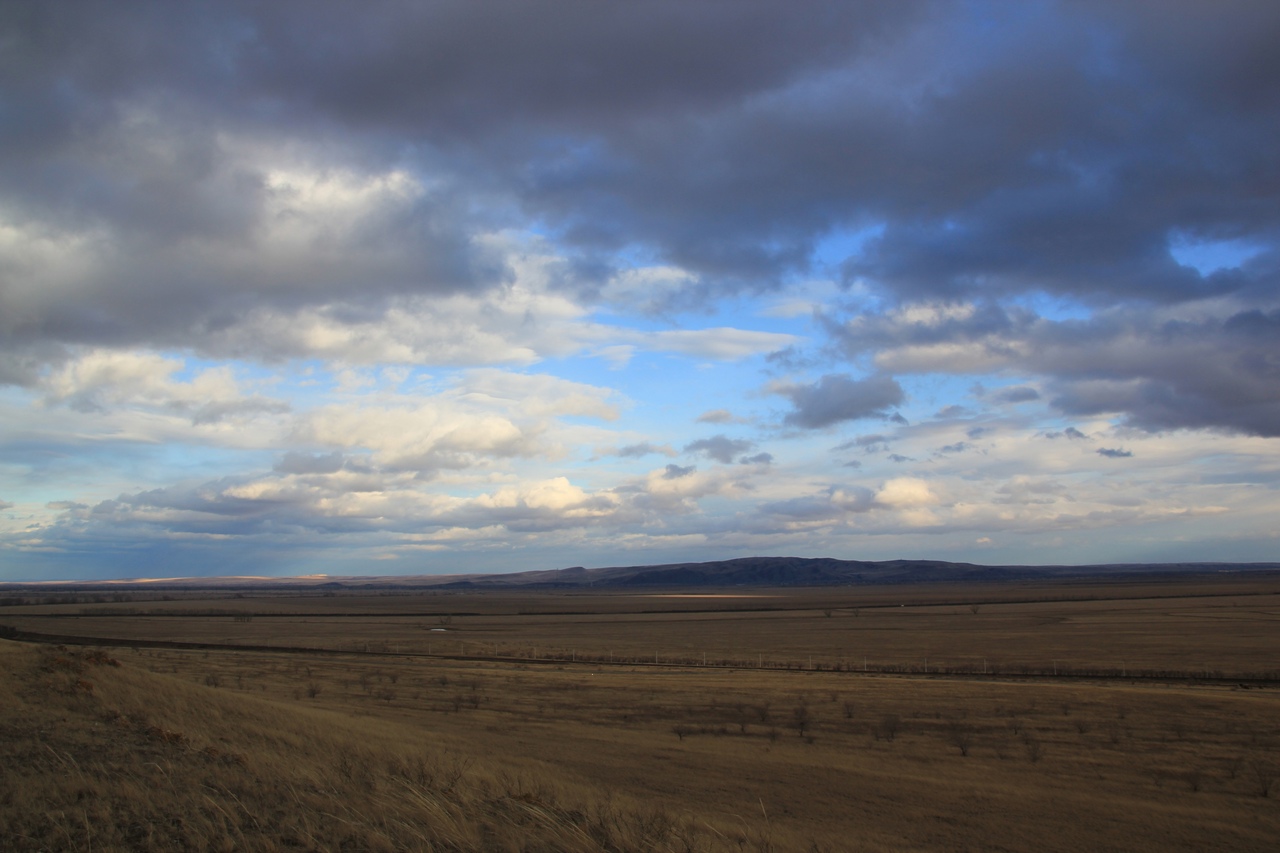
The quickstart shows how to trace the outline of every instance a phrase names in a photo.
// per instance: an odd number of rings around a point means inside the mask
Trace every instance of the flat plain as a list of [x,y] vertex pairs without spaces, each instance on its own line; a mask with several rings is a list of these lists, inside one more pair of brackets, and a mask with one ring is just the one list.
[[0,705],[6,747],[0,806],[10,849],[197,849],[1110,850],[1273,850],[1280,824],[1280,576],[1244,573],[1174,578],[874,587],[615,591],[272,588],[16,592],[5,597],[0,626],[62,640],[0,643],[10,687]]

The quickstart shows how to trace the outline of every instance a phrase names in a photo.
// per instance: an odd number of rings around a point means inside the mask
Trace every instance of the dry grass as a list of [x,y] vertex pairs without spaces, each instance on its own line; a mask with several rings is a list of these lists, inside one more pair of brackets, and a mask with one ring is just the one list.
[[348,594],[329,597],[250,593],[241,598],[161,600],[1,608],[0,622],[35,631],[123,639],[162,640],[432,654],[677,662],[914,671],[1157,672],[1280,678],[1280,578],[1225,575],[1222,579],[1116,584],[1029,584],[747,591],[739,598],[694,598],[578,592]]
[[[107,648],[98,653],[33,649],[0,642],[0,665],[13,690],[0,689],[5,771],[0,781],[0,817],[14,849],[199,849],[684,850],[1271,850],[1280,834],[1280,692],[1229,683],[964,679],[832,671],[856,639],[911,655],[928,648],[932,671],[982,650],[1025,662],[1123,657],[1135,667],[1196,669],[1190,650],[1210,649],[1225,670],[1261,673],[1280,662],[1280,611],[1273,587],[1199,586],[1186,598],[1154,598],[1135,586],[1126,599],[1022,602],[987,594],[976,612],[950,590],[918,590],[933,603],[899,608],[890,591],[854,616],[854,602],[810,593],[770,595],[770,609],[742,609],[743,601],[570,596],[396,596],[218,601],[255,616],[21,616],[27,625],[103,627],[125,636],[208,641],[220,634],[300,644],[425,651],[412,644],[541,645],[539,662],[486,660],[392,654]],[[616,662],[644,648],[700,664],[700,645],[747,666],[643,666]],[[545,660],[557,648],[568,657],[614,656],[616,664]],[[754,666],[747,645],[776,668]],[[177,602],[198,615],[200,601]]]
[[493,762],[444,746],[428,731],[389,720],[350,716],[212,688],[124,664],[102,652],[36,651],[0,641],[0,655],[6,682],[0,708],[5,773],[0,778],[0,812],[5,850],[558,850],[674,850],[769,849],[768,839],[730,828],[725,831],[564,782],[531,762]]

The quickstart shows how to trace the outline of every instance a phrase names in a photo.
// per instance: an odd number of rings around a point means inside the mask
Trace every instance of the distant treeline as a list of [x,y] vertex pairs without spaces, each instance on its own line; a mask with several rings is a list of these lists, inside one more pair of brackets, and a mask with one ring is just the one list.
[[78,593],[63,593],[34,596],[0,596],[0,606],[52,605],[69,604],[86,604],[119,603],[137,600],[137,597],[124,593],[98,593],[92,594]]

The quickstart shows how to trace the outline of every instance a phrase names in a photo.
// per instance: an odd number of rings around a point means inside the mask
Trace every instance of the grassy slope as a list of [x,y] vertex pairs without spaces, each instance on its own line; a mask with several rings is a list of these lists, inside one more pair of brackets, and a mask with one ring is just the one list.
[[[469,756],[438,747],[429,733],[390,721],[365,719],[216,690],[122,665],[103,654],[35,650],[0,641],[0,740],[5,771],[0,779],[0,823],[4,850],[92,849],[327,850],[562,850],[729,849],[730,837],[679,822],[666,814],[569,786],[531,766],[481,764]],[[732,849],[765,849],[760,840],[743,835],[732,839]]]

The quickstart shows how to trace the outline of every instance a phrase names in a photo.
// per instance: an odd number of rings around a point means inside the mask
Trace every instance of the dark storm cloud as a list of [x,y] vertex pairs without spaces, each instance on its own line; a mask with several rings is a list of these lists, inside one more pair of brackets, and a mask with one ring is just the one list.
[[[1280,310],[1251,309],[1216,317],[1203,310],[1166,318],[1143,309],[1117,308],[1079,320],[1052,321],[1024,308],[1007,309],[987,303],[973,311],[930,314],[919,320],[887,315],[863,315],[845,324],[827,323],[836,342],[850,359],[875,351],[879,364],[896,372],[969,372],[977,370],[999,370],[1034,374],[1048,379],[1043,396],[1060,411],[1075,416],[1121,413],[1131,425],[1151,431],[1185,428],[1209,428],[1267,436],[1280,436]],[[996,402],[1018,402],[1034,390],[1017,386],[991,395]]]
[[807,429],[819,429],[845,421],[874,417],[891,418],[888,410],[903,403],[904,395],[901,387],[892,377],[878,376],[856,381],[847,375],[829,374],[810,385],[795,384],[778,386],[775,392],[790,399],[795,410],[785,416],[784,423]]
[[[388,2],[362,8],[323,2],[180,4],[87,2],[73,7],[19,1],[5,6],[0,64],[7,135],[0,159],[0,210],[47,239],[94,238],[94,271],[57,301],[21,300],[0,331],[13,340],[179,344],[240,319],[247,304],[295,307],[493,286],[504,280],[508,271],[471,241],[477,232],[545,217],[583,244],[662,243],[668,235],[642,232],[665,216],[643,189],[673,154],[692,151],[689,120],[832,67],[909,13],[913,4],[815,4],[802,15],[768,2],[716,5],[673,3],[613,5],[553,3]],[[322,173],[374,176],[399,168],[425,180],[430,192],[369,216],[284,264],[260,239],[280,190],[269,183],[261,152],[300,161]],[[35,287],[44,270],[23,268],[20,259],[0,259],[5,279]],[[729,241],[745,247],[752,239],[742,233]],[[723,236],[712,254],[728,253]]]
[[[574,257],[565,275],[586,292],[612,268],[614,251],[639,245],[700,275],[673,301],[705,300],[723,286],[769,287],[782,274],[809,268],[815,246],[835,228],[881,227],[864,252],[845,258],[844,271],[895,299],[1051,292],[1085,298],[1175,301],[1215,295],[1255,296],[1275,288],[1274,237],[1280,225],[1275,138],[1280,137],[1280,8],[1273,3],[1080,4],[811,3],[380,3],[282,3],[7,3],[0,62],[7,132],[0,156],[0,210],[44,238],[94,242],[93,267],[53,301],[36,298],[44,269],[20,258],[0,258],[9,298],[2,332],[9,341],[187,343],[240,320],[247,305],[364,305],[399,294],[481,289],[502,282],[509,272],[471,240],[477,233],[502,226],[549,225]],[[307,263],[305,253],[283,264],[260,241],[276,193],[255,151],[286,153],[322,172],[374,176],[404,168],[430,190],[358,221]],[[1172,258],[1171,240],[1252,242],[1266,249],[1254,263],[1205,276]]]
[[684,452],[698,454],[724,464],[731,464],[735,456],[749,452],[755,447],[755,442],[743,439],[731,439],[721,433],[710,438],[697,440],[688,444],[684,448]]
[[1130,424],[1149,431],[1189,428],[1208,428],[1265,436],[1280,436],[1280,338],[1267,333],[1267,326],[1277,323],[1280,313],[1247,312],[1226,318],[1152,323],[1135,316],[1047,330],[1040,338],[1033,365],[1039,371],[1055,378],[1057,391],[1050,402],[1067,414],[1088,415],[1122,412]]

